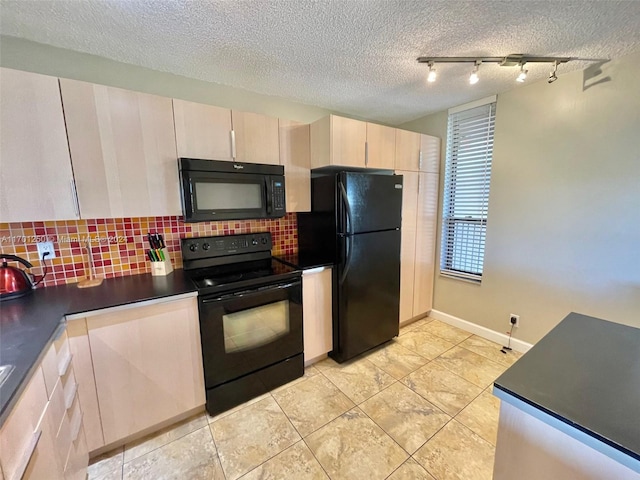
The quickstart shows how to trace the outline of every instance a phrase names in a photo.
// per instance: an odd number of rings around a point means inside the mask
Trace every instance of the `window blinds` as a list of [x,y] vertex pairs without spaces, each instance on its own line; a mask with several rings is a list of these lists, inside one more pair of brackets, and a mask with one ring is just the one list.
[[441,274],[481,281],[483,266],[494,133],[496,102],[483,105],[449,114],[448,127],[441,251]]

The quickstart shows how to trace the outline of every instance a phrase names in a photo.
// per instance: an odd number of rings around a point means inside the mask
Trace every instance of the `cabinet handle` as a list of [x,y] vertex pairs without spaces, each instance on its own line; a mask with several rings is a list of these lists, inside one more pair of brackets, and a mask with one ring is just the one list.
[[78,388],[78,384],[74,382],[72,389],[71,389],[69,394],[66,395],[65,400],[65,410],[69,410],[73,404]]
[[79,408],[76,415],[77,419],[73,418],[72,431],[72,443],[76,441],[80,432],[81,427],[82,425],[83,413]]
[[77,218],[80,218],[80,213],[79,202],[78,198],[76,185],[74,180],[73,177],[70,181],[71,191],[72,201],[74,206],[74,210]]
[[423,154],[421,149],[419,152],[419,171],[423,171],[422,170]]
[[368,142],[365,142],[365,166],[368,166]]
[[235,162],[236,156],[236,141],[235,132],[233,129],[230,131],[231,141],[231,150],[232,158]]
[[68,354],[59,364],[59,376],[62,377],[65,375],[71,363],[72,357],[72,355],[69,351]]
[[22,458],[19,463],[13,477],[9,477],[9,480],[19,480],[23,477],[29,463],[34,453],[39,441],[42,434],[42,430],[38,429],[33,435]]

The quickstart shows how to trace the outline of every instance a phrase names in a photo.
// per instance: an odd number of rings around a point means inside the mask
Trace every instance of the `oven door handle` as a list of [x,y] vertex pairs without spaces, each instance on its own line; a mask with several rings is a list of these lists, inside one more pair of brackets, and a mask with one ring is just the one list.
[[292,283],[288,283],[276,285],[272,285],[264,287],[259,288],[256,290],[246,290],[238,292],[231,294],[222,295],[217,297],[209,298],[205,298],[200,301],[204,304],[227,300],[247,297],[256,295],[263,294],[269,291],[290,288],[297,284],[293,281]]

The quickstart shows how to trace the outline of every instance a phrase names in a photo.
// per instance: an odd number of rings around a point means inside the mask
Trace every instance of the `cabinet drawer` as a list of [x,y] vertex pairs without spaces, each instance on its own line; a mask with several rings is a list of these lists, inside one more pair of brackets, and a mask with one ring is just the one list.
[[86,476],[89,458],[87,446],[82,425],[80,425],[80,429],[78,430],[77,437],[71,444],[65,466],[64,475],[65,480],[85,480]]
[[21,478],[31,458],[41,434],[40,425],[41,418],[47,403],[47,394],[42,371],[39,367],[35,372],[6,421],[0,432],[0,462],[2,466],[2,471],[6,480],[12,480]]

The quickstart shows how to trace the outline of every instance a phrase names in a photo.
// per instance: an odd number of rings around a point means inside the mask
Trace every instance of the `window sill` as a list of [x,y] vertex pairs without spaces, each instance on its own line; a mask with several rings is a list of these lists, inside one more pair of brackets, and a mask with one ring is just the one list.
[[445,278],[452,279],[480,286],[482,281],[481,279],[474,279],[449,273],[444,272],[440,272],[440,276]]

